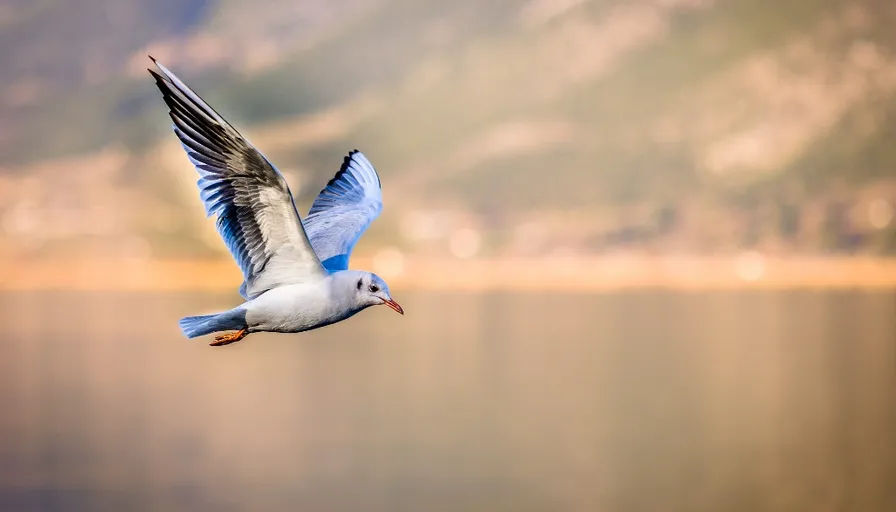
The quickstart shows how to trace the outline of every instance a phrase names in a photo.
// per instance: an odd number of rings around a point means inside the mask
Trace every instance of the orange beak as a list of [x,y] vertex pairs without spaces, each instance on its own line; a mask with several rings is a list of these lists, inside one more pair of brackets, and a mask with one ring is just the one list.
[[385,300],[387,299],[383,299],[383,303],[398,313],[403,315],[404,313],[402,308],[398,303],[391,299]]

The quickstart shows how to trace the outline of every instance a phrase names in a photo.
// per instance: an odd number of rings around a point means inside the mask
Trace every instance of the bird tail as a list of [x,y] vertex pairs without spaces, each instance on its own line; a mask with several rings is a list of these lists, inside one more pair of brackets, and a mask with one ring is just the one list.
[[248,327],[245,317],[245,311],[240,309],[235,309],[230,311],[208,315],[190,316],[182,318],[179,322],[180,327],[184,335],[188,338],[193,338],[209,334],[220,331],[233,330],[240,330]]

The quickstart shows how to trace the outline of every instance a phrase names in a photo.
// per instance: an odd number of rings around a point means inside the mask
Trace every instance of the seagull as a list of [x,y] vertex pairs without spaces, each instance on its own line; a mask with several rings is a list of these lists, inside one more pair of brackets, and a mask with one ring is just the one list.
[[191,338],[221,332],[209,345],[222,346],[236,342],[255,332],[297,333],[329,325],[346,319],[371,306],[384,305],[403,315],[403,308],[392,298],[386,282],[374,273],[348,269],[349,257],[356,242],[382,209],[381,181],[374,167],[362,152],[353,149],[345,158],[340,169],[321,191],[303,220],[299,214],[285,178],[247,139],[167,68],[149,56],[157,70],[148,69],[167,104],[175,133],[200,177],[197,183],[208,216],[216,215],[217,230],[241,270],[244,280],[238,292],[246,301],[231,310],[214,314],[181,318],[179,324],[184,336]]

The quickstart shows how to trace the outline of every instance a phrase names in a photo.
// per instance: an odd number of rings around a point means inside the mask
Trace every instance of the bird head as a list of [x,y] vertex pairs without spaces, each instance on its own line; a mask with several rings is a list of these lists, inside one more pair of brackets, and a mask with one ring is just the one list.
[[368,272],[360,272],[354,283],[355,290],[358,302],[364,306],[385,305],[389,307],[400,314],[404,314],[401,306],[392,299],[388,286],[383,279],[375,274]]

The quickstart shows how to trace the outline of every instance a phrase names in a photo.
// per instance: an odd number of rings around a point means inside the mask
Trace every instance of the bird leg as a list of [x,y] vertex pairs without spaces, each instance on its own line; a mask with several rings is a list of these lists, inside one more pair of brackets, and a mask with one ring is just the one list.
[[223,334],[215,337],[215,341],[209,344],[211,346],[221,346],[236,342],[241,340],[248,334],[245,328],[240,330],[232,333]]

